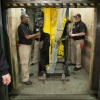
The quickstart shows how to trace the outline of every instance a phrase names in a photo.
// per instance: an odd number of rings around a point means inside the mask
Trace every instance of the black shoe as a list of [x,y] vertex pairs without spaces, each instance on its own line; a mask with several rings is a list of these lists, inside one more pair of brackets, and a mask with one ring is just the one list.
[[75,67],[74,70],[75,71],[77,71],[81,69],[81,67],[79,68]]
[[35,65],[35,63],[31,63],[31,65]]
[[32,75],[33,77],[33,73],[29,73],[30,78]]
[[30,85],[32,85],[32,82],[30,81],[25,81],[27,82],[23,82],[23,84]]
[[68,63],[68,66],[76,66],[76,64],[74,63]]

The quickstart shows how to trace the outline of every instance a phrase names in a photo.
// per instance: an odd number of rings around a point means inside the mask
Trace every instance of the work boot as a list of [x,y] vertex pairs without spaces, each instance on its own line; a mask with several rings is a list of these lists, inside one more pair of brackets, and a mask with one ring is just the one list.
[[68,66],[76,66],[76,64],[74,63],[68,63]]
[[45,73],[41,76],[39,76],[39,80],[46,80],[46,74]]
[[31,66],[35,65],[35,63],[31,63]]
[[28,81],[22,83],[28,85],[32,85],[32,82],[28,80]]
[[75,71],[77,71],[81,69],[81,67],[79,68],[75,67],[74,70]]
[[33,73],[29,73],[30,78],[32,75],[33,77]]

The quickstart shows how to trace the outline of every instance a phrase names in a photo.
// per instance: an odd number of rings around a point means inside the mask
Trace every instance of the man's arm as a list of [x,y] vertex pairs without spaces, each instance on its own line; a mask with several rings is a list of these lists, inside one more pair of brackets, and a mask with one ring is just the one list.
[[82,33],[72,34],[74,33],[70,33],[68,34],[72,37],[79,36],[83,36],[87,33],[84,32],[80,32]]
[[[34,33],[36,34],[29,35],[29,31],[25,25],[21,25],[20,27],[21,27],[24,34],[21,34],[27,39],[31,39],[40,38],[40,32]],[[30,32],[31,32],[31,31],[30,30]]]
[[30,35],[25,35],[25,38],[28,39],[34,39],[32,38],[36,39],[34,38],[40,38],[40,32],[36,32],[38,33]]

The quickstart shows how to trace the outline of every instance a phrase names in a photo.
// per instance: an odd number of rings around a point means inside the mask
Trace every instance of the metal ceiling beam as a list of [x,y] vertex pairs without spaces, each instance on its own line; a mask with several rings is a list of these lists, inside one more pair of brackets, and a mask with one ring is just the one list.
[[32,7],[32,8],[37,7],[44,7],[49,8],[47,7],[54,8],[77,8],[90,7],[100,7],[100,3],[95,4],[97,3],[7,3],[3,5],[5,6],[3,7],[10,8],[16,8],[29,7],[29,8]]
[[95,0],[5,0],[5,2],[11,3],[15,3],[13,2],[17,3],[21,2],[26,3],[78,3],[89,2],[93,2]]
[[[95,1],[93,0],[7,0],[3,1],[4,3],[4,7],[9,8],[13,8],[28,7],[34,7],[32,8],[37,7],[46,7],[47,8],[49,7],[56,8],[54,7],[59,8],[67,8],[71,7],[75,8],[86,7],[100,7],[100,3],[93,2]],[[95,0],[97,1],[99,0]]]

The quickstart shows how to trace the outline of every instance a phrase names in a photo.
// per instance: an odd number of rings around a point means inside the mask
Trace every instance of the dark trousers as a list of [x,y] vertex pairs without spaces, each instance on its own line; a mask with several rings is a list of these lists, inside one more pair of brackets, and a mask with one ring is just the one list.
[[0,72],[0,100],[8,100],[8,94],[7,87],[4,86],[2,82],[2,76]]
[[43,39],[43,45],[41,49],[40,50],[40,56],[39,69],[39,76],[44,75],[42,74],[46,73],[46,65],[49,64],[49,53],[50,39],[50,35],[47,33],[42,33],[44,34]]

